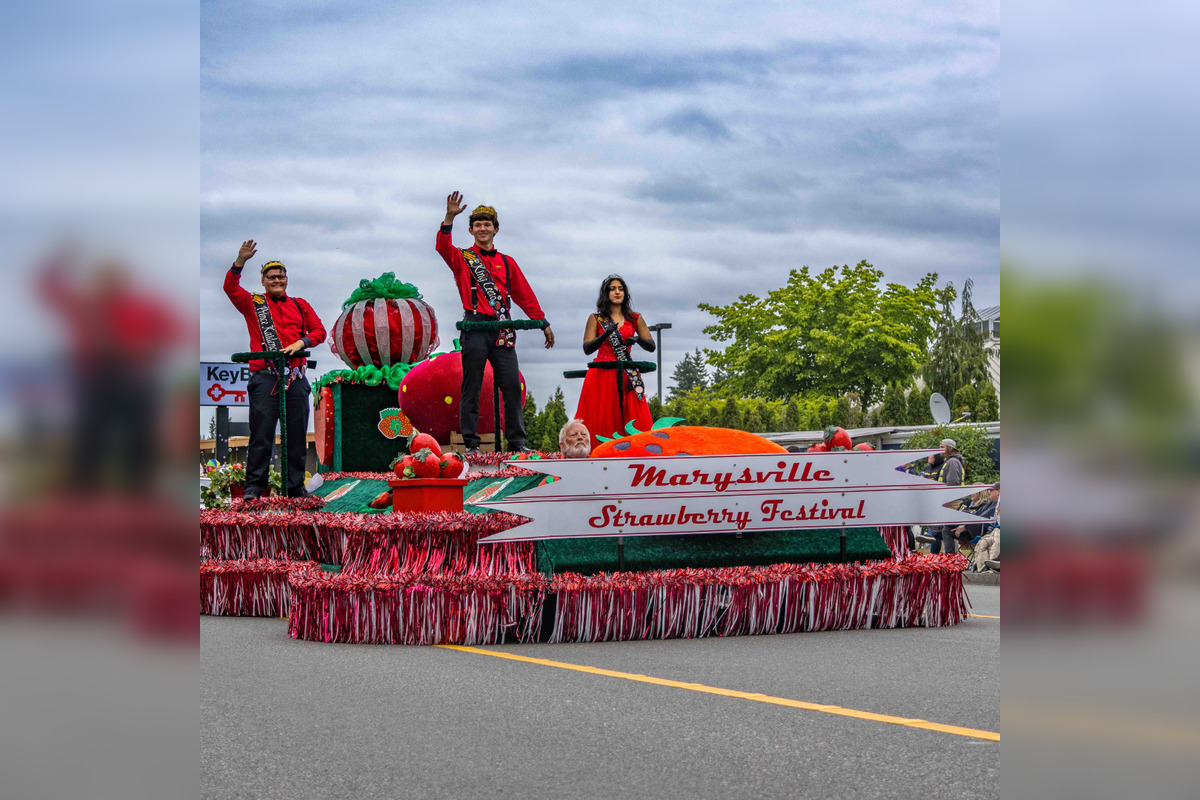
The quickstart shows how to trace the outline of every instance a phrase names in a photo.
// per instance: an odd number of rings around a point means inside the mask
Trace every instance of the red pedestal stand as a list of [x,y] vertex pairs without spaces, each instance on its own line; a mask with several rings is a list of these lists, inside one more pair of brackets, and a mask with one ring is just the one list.
[[463,511],[463,488],[467,483],[467,479],[434,478],[410,479],[390,478],[387,483],[392,489],[392,512],[409,511]]

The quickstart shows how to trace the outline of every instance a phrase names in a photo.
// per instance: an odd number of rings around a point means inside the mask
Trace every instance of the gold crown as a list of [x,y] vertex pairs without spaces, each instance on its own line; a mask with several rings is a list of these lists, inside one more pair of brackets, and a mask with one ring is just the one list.
[[481,205],[475,208],[471,213],[470,217],[483,214],[492,216],[493,218],[497,218],[497,214],[494,207]]
[[286,274],[286,267],[282,261],[274,260],[263,264],[259,273],[264,275],[269,269],[276,268],[282,268]]

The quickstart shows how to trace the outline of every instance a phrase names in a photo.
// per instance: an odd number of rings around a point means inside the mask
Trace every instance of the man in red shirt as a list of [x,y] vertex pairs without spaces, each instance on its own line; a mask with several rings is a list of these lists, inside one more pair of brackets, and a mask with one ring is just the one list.
[[[287,423],[288,463],[286,467],[287,496],[305,496],[304,484],[310,387],[305,371],[305,358],[295,358],[288,361],[286,375],[278,375],[273,363],[263,360],[252,360],[249,365],[251,376],[249,383],[250,433],[246,469],[245,499],[255,499],[266,492],[276,429],[279,419],[279,390],[287,392]],[[316,346],[326,339],[326,331],[315,311],[305,300],[287,295],[288,279],[286,268],[280,261],[268,261],[260,270],[264,294],[252,294],[240,285],[241,273],[246,261],[255,255],[257,244],[248,239],[239,250],[238,256],[225,278],[224,289],[235,307],[245,317],[252,352],[275,349],[293,353]],[[270,314],[260,313],[260,308],[265,308]]]
[[[469,217],[470,232],[476,242],[470,249],[461,250],[453,245],[451,235],[453,221],[466,207],[459,192],[454,192],[447,197],[447,211],[436,240],[436,249],[453,272],[464,310],[464,319],[471,321],[509,319],[512,300],[533,320],[545,320],[545,314],[515,259],[495,251],[493,239],[498,229],[498,219],[494,207],[478,206]],[[461,342],[463,372],[460,409],[460,429],[467,451],[477,451],[480,441],[478,433],[479,400],[486,362],[492,364],[494,378],[503,394],[506,440],[510,451],[528,452],[521,405],[521,390],[514,334],[490,331],[462,331]],[[554,345],[554,336],[549,325],[543,329],[547,349]]]

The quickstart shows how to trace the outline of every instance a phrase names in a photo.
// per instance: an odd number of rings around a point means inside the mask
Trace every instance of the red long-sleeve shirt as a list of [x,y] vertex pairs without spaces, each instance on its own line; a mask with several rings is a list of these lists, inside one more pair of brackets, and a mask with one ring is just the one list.
[[[481,251],[477,244],[469,248],[478,255],[488,270],[502,298],[515,302],[532,320],[545,320],[545,315],[533,291],[516,261],[511,256],[507,256],[511,281],[506,281],[504,258],[496,251]],[[437,234],[436,249],[453,272],[464,310],[490,315],[497,315],[498,311],[489,305],[482,289],[475,290],[473,298],[471,272],[460,250],[453,245],[450,226],[442,226]]]
[[[298,339],[304,341],[307,348],[311,349],[325,340],[326,331],[319,317],[308,302],[300,298],[287,295],[277,298],[265,293],[275,326],[282,345],[287,346]],[[233,267],[225,275],[224,290],[236,309],[244,316],[248,329],[251,353],[264,350],[262,335],[255,312],[251,293],[240,285],[241,269]],[[253,359],[249,364],[250,371],[258,371],[267,367],[269,362]],[[289,359],[288,366],[297,366],[305,362],[303,358]]]

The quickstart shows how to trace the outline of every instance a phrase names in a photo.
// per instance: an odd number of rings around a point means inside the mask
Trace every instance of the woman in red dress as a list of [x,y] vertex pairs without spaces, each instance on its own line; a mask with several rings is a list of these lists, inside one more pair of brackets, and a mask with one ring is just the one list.
[[[632,421],[639,430],[648,431],[652,424],[644,383],[638,371],[612,368],[593,368],[588,370],[575,417],[584,420],[591,437],[593,450],[598,444],[597,435],[610,437],[616,432],[623,436],[627,422]],[[656,348],[644,319],[631,309],[631,299],[625,280],[617,275],[610,275],[602,283],[597,301],[596,313],[589,315],[583,339],[584,354],[595,355],[595,361],[635,360],[631,350],[634,343],[651,352]]]

